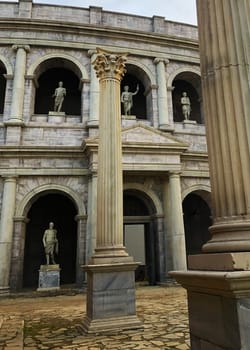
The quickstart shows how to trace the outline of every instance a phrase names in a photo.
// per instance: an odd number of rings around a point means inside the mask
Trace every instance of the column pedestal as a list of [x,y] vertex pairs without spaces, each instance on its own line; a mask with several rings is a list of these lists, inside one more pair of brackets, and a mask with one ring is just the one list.
[[142,324],[136,315],[135,302],[135,281],[134,272],[138,265],[137,263],[118,263],[114,264],[109,264],[89,265],[85,267],[87,274],[87,296],[88,300],[87,309],[87,315],[83,322],[83,328],[85,332],[92,333],[115,332],[128,329],[134,329],[143,328]]
[[182,271],[172,273],[172,276],[187,289],[190,332],[191,344],[191,349],[204,350],[241,350],[249,348],[250,340],[250,286],[249,282],[250,278],[250,271],[230,272],[192,271]]

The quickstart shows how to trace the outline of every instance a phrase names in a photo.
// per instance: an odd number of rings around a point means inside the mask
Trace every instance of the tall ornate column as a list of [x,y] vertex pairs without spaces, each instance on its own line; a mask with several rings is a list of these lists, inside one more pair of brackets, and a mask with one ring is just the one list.
[[210,169],[214,223],[211,228],[212,238],[202,249],[208,254],[189,257],[189,268],[193,270],[186,273],[174,273],[175,277],[188,289],[190,328],[192,349],[248,349],[250,342],[250,288],[250,188],[249,184],[250,162],[250,126],[249,122],[250,110],[250,91],[249,80],[250,50],[249,46],[250,38],[250,3],[246,0],[197,0],[202,77],[202,83]]
[[87,274],[87,315],[83,324],[86,331],[93,332],[117,331],[123,329],[141,328],[141,322],[136,318],[135,301],[135,292],[134,271],[138,264],[127,253],[123,244],[123,197],[122,164],[121,126],[120,95],[120,81],[124,75],[126,59],[124,55],[111,53],[98,49],[94,67],[100,82],[100,112],[98,158],[97,201],[97,231],[96,248],[89,265],[85,267]]
[[95,61],[96,57],[96,50],[89,50],[88,53],[90,57],[91,61],[91,67],[90,88],[90,100],[89,105],[90,107],[88,125],[89,127],[98,125],[99,117],[99,93],[100,95],[99,88],[99,83],[94,67],[92,63]]
[[168,255],[171,256],[171,261],[169,261],[169,266],[171,263],[171,269],[178,270],[186,270],[186,257],[185,238],[185,234],[183,218],[182,203],[181,193],[180,174],[179,172],[171,172],[169,175],[169,181],[165,184],[164,197],[165,206],[166,210],[166,214],[168,225],[167,240],[169,252]]
[[155,58],[154,62],[156,65],[157,76],[158,90],[158,102],[159,124],[159,128],[163,130],[165,130],[169,129],[169,125],[168,108],[167,88],[166,75],[165,66],[170,62],[166,59],[158,58]]
[[12,243],[13,237],[13,220],[15,208],[16,192],[16,178],[11,176],[9,177],[5,177],[4,182],[4,188],[3,192],[2,205],[0,227],[0,296],[9,293],[9,282],[11,262]]
[[23,114],[24,96],[25,82],[26,60],[26,54],[30,48],[28,45],[13,45],[12,48],[16,53],[16,57],[13,82],[12,95],[9,119],[4,123],[7,128],[6,137],[6,144],[19,144],[21,139],[21,128],[23,125]]

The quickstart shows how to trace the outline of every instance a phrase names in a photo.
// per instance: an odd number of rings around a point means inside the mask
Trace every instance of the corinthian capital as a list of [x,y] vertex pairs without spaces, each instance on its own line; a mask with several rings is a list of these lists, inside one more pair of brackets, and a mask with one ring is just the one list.
[[125,66],[126,58],[126,54],[117,54],[102,50],[98,48],[97,49],[97,56],[94,62],[93,63],[95,71],[96,69],[96,74],[99,79],[108,78],[114,78],[118,80],[121,80],[124,75],[126,71]]

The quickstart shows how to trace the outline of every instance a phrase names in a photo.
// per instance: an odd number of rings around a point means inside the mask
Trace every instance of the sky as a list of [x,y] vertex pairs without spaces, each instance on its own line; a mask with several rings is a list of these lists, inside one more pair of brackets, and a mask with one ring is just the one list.
[[[134,14],[151,17],[154,15],[161,16],[165,17],[167,20],[187,23],[197,25],[196,12],[196,0],[152,0],[154,1],[146,0],[33,0],[34,3],[45,3],[63,5],[82,7],[88,8],[90,6],[99,6],[106,10]],[[17,0],[6,0],[8,1],[12,1],[16,2]],[[5,1],[5,0],[0,0],[0,2]]]

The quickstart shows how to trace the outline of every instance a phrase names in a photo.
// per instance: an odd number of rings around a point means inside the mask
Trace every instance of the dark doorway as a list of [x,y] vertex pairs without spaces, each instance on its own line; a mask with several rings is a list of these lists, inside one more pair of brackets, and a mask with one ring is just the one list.
[[177,75],[174,80],[172,84],[174,88],[172,94],[173,107],[174,121],[177,122],[183,122],[184,118],[182,111],[181,99],[183,92],[186,92],[190,100],[191,106],[190,120],[194,120],[198,123],[203,124],[204,122],[202,114],[201,105],[202,98],[201,91],[201,81],[200,76],[193,72],[186,71]]
[[69,115],[81,115],[81,92],[79,89],[79,79],[71,70],[63,68],[50,68],[40,76],[38,80],[39,86],[36,91],[35,106],[35,114],[48,114],[49,111],[53,111],[54,107],[54,100],[52,96],[60,81],[62,81],[63,85],[66,89],[66,94],[65,98],[63,102],[62,111]]
[[0,114],[3,114],[4,110],[4,105],[6,89],[6,80],[4,76],[5,73],[6,75],[6,70],[4,66],[3,66],[1,62],[0,63]]
[[49,222],[54,222],[55,227],[59,243],[59,253],[55,260],[60,265],[61,271],[60,277],[61,281],[61,284],[68,284],[75,283],[76,277],[76,258],[77,236],[77,224],[74,219],[77,213],[75,206],[69,198],[60,194],[48,194],[39,198],[32,206],[28,213],[29,222],[27,225],[24,258],[24,264],[23,287],[38,287],[38,271],[41,265],[46,263],[42,239],[44,231],[48,228]]
[[184,224],[185,229],[186,251],[187,255],[194,254],[200,254],[202,251],[202,245],[206,243],[211,237],[208,229],[212,224],[211,216],[211,212],[209,207],[207,203],[203,199],[203,198],[196,194],[191,193],[187,195],[183,202]]
[[135,274],[136,281],[147,281],[151,285],[156,284],[156,250],[157,250],[156,246],[154,228],[150,215],[151,215],[151,209],[149,203],[150,200],[143,197],[143,194],[140,194],[139,191],[124,191],[124,243],[129,254],[134,257],[135,261],[141,262],[136,271]]

